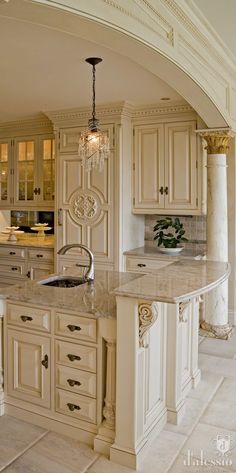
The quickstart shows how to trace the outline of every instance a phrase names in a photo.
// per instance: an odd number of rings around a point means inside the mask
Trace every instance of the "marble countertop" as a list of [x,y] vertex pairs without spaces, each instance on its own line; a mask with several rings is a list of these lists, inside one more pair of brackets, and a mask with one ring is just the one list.
[[[174,255],[170,255],[163,253],[159,251],[157,246],[146,245],[142,247],[132,249],[124,252],[124,255],[130,256],[147,257],[151,257],[151,258],[155,257],[159,259],[167,259],[175,261],[183,258],[186,259],[192,259],[204,257],[206,252],[205,245],[196,244],[189,248],[184,248],[180,254]],[[200,250],[199,248],[200,245]]]
[[188,259],[182,259],[165,267],[161,270],[153,270],[152,274],[143,276],[143,277],[130,282],[115,289],[114,293],[118,295],[153,301],[157,301],[171,303],[178,303],[203,294],[216,287],[226,280],[230,273],[230,264],[228,263],[209,261],[199,261]]
[[[157,269],[150,275],[142,275],[135,273],[127,273],[108,271],[96,271],[94,285],[85,284],[72,288],[60,288],[40,285],[38,281],[28,281],[11,287],[0,289],[0,297],[40,306],[48,306],[53,308],[73,310],[90,315],[112,317],[116,316],[116,295],[141,299],[171,303],[177,303],[202,294],[216,287],[229,277],[230,269],[230,264],[210,261],[182,260],[166,266],[160,273]],[[79,276],[79,270],[75,267],[66,269],[61,275]]]
[[45,235],[45,237],[38,237],[37,234],[26,233],[19,236],[17,241],[8,241],[8,235],[6,235],[0,234],[0,245],[19,246],[35,247],[54,248],[54,235]]

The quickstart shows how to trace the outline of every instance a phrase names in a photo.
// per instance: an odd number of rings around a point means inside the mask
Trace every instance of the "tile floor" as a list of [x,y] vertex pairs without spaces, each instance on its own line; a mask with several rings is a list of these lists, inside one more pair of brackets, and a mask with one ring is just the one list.
[[[167,424],[162,432],[154,441],[138,473],[217,473],[236,472],[236,330],[231,339],[227,341],[201,338],[199,346],[199,363],[202,370],[202,380],[196,389],[191,391],[187,399],[187,406],[185,418],[179,426]],[[0,420],[0,472],[9,473],[134,473],[134,470],[117,465],[96,453],[86,445],[66,437],[51,432],[8,416],[2,416]],[[226,445],[224,454],[220,453],[220,447],[222,440],[231,442]]]

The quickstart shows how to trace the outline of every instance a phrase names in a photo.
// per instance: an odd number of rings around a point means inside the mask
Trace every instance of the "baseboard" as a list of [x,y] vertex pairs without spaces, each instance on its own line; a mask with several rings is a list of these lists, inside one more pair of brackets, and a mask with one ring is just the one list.
[[235,326],[236,326],[236,310],[231,309],[230,308],[228,312],[229,314],[229,324]]

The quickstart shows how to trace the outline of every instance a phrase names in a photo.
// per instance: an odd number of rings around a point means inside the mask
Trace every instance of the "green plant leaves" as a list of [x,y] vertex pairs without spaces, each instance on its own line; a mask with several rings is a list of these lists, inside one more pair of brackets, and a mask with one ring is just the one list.
[[[188,239],[184,237],[185,231],[183,225],[178,217],[173,218],[171,217],[167,217],[157,221],[153,229],[154,232],[156,233],[153,239],[157,241],[158,246],[162,245],[167,248],[176,248],[179,243],[188,241]],[[164,232],[170,227],[173,229],[173,233],[169,232]]]

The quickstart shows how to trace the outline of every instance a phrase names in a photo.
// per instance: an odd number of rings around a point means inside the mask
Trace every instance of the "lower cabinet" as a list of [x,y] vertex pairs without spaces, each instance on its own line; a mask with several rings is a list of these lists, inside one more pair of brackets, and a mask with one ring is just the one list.
[[7,358],[8,384],[7,389],[9,395],[25,401],[45,407],[50,409],[50,361],[51,357],[50,344],[50,338],[21,332],[16,330],[9,329],[7,336]]
[[125,265],[126,271],[131,272],[150,273],[155,270],[158,270],[169,265],[173,263],[173,259],[158,259],[157,257],[151,258],[152,257],[134,256],[128,256],[128,254],[125,258]]

